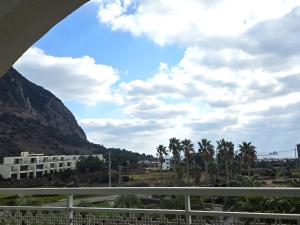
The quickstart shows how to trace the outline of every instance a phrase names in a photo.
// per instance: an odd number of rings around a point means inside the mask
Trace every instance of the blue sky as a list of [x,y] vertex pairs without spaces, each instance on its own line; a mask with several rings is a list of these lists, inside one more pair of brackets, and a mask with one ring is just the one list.
[[95,15],[97,15],[98,8],[96,4],[87,4],[68,17],[52,29],[51,31],[35,44],[35,46],[44,50],[48,54],[58,56],[66,56],[79,57],[87,55],[95,59],[97,63],[110,65],[121,70],[121,77],[123,81],[129,81],[135,79],[144,79],[156,73],[160,62],[165,62],[171,66],[176,65],[183,55],[185,48],[175,45],[159,46],[151,41],[145,36],[137,37],[133,37],[130,33],[121,31],[112,31],[107,25],[100,23]]
[[95,0],[85,5],[57,25],[25,53],[14,66],[30,80],[48,89],[61,99],[74,114],[90,140],[107,146],[125,148],[135,151],[154,154],[156,146],[160,144],[167,144],[169,138],[173,137],[193,139],[195,146],[198,140],[205,137],[215,141],[224,137],[232,141],[237,145],[242,141],[252,141],[257,147],[259,152],[277,151],[290,149],[300,141],[298,134],[300,130],[298,109],[300,105],[299,75],[300,44],[298,40],[300,33],[300,1],[262,0],[216,0],[212,1],[180,0],[149,1],[145,0]]

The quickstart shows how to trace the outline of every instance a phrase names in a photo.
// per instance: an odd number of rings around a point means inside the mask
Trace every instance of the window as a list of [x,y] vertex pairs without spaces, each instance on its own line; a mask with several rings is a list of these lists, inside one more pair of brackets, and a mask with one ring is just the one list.
[[40,169],[38,170],[43,169],[43,164],[40,164],[36,166],[36,169]]
[[27,171],[28,169],[28,165],[24,165],[20,166],[20,171]]

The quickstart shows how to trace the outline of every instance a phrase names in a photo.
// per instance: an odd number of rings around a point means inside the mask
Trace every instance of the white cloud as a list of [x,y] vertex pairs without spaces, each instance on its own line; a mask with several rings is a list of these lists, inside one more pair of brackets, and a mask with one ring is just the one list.
[[89,119],[81,120],[80,124],[88,133],[89,139],[95,142],[103,144],[110,147],[118,147],[122,149],[124,148],[129,150],[138,151],[142,153],[150,153],[154,154],[158,143],[167,144],[169,136],[186,137],[189,135],[189,129],[175,123],[168,123],[163,120],[148,119],[150,120],[138,119],[114,119],[104,118],[102,119]]
[[131,117],[151,120],[151,119],[168,121],[171,120],[176,120],[179,118],[186,117],[191,114],[196,113],[197,109],[191,105],[187,103],[183,103],[167,104],[163,101],[156,99],[152,99],[146,98],[146,99],[139,101],[136,103],[130,103],[125,107],[124,108],[123,112]]
[[208,36],[236,36],[244,32],[257,23],[263,21],[277,19],[284,15],[294,7],[299,4],[299,0],[246,0],[242,1],[238,0],[219,0],[213,1],[183,0],[133,0],[129,1],[119,0],[105,0],[99,1],[100,5],[98,13],[98,17],[101,22],[109,25],[114,30],[130,31],[135,36],[145,35],[155,42],[161,45],[168,43],[180,43],[189,44]]
[[48,55],[41,49],[34,47],[28,50],[15,64],[16,69],[33,82],[42,86],[51,91],[61,99],[77,101],[89,105],[93,105],[99,102],[116,101],[117,96],[112,95],[111,86],[119,80],[118,70],[117,70],[110,66],[97,64],[94,59],[88,56],[84,56],[80,58],[64,57],[59,57]]
[[91,104],[101,101],[114,101],[119,103],[120,118],[90,118],[79,121],[91,140],[108,146],[124,148],[141,152],[154,153],[157,144],[167,144],[169,137],[192,138],[195,142],[204,136],[214,141],[223,137],[230,139],[237,143],[245,140],[254,142],[260,151],[278,150],[292,146],[297,140],[300,129],[299,121],[300,89],[299,42],[297,38],[300,34],[300,11],[300,0],[215,0],[211,1],[181,0],[94,0],[99,6],[98,17],[99,21],[108,25],[111,29],[129,32],[135,36],[145,36],[159,45],[174,44],[185,46],[186,50],[181,60],[174,66],[161,62],[157,73],[143,80],[138,79],[114,85],[119,78],[117,70],[109,66],[99,65],[91,57],[73,58],[49,56],[37,48],[30,49],[16,65],[21,72],[35,82],[51,90],[60,97]]
[[[285,138],[269,142],[265,141],[273,135],[279,138],[279,134],[290,133],[289,127],[294,127],[295,131],[300,128],[294,124],[299,117],[296,108],[291,106],[300,104],[299,76],[300,68],[296,65],[287,70],[274,72],[265,70],[260,68],[244,67],[238,69],[229,65],[231,61],[252,60],[253,56],[246,53],[242,50],[226,49],[220,52],[219,56],[224,62],[215,67],[203,63],[207,53],[197,47],[190,47],[186,51],[181,61],[175,66],[170,68],[164,64],[160,64],[160,71],[151,78],[144,80],[136,80],[125,83],[121,83],[119,92],[124,98],[124,112],[134,118],[138,118],[144,121],[163,121],[174,128],[163,130],[163,136],[169,139],[173,134],[185,129],[185,133],[179,137],[190,137],[195,141],[202,137],[206,137],[216,140],[222,137],[229,138],[237,143],[245,140],[249,140],[258,143],[259,150],[268,152],[268,145],[277,149],[292,145],[296,140],[294,133],[290,139]],[[136,147],[144,145],[138,136],[132,135]],[[161,137],[161,133],[152,131],[157,137]],[[162,138],[160,138],[155,141],[158,145]],[[267,118],[265,125],[263,118]],[[273,112],[274,108],[283,110],[277,110]],[[290,143],[284,142],[288,139]],[[148,148],[150,153],[152,148]],[[274,124],[266,124],[270,122]]]

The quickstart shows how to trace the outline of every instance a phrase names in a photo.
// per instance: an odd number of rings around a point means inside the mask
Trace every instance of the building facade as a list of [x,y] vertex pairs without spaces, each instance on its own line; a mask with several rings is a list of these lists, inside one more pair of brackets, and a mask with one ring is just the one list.
[[78,161],[80,160],[80,157],[87,157],[89,156],[98,157],[101,161],[104,160],[102,154],[92,155],[59,155],[47,156],[43,154],[31,154],[28,152],[21,152],[21,156],[13,157],[4,157],[3,162],[0,166],[0,175],[5,179],[22,179],[40,177],[46,174],[53,174],[68,169],[74,170]]
[[[165,158],[164,159],[164,160],[162,164],[162,170],[170,170],[171,168],[171,158],[167,157]],[[161,164],[159,160],[158,161],[158,168],[160,168],[160,164]]]

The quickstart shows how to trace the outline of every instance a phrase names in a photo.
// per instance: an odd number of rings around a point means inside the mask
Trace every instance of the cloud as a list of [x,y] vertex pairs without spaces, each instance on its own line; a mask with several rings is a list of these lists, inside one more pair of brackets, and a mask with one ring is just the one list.
[[165,129],[169,126],[168,125],[164,123],[153,120],[149,120],[129,119],[125,120],[115,119],[84,119],[79,122],[86,128],[87,132],[93,132],[100,131],[107,134],[115,137],[116,138],[120,136],[136,134],[141,134],[143,135],[152,131],[157,131]]
[[218,131],[225,130],[226,130],[227,127],[234,125],[236,125],[238,122],[236,118],[232,118],[228,117],[230,118],[216,119],[209,121],[194,121],[190,123],[186,123],[185,126],[187,126],[191,128],[194,132],[206,132],[211,131],[209,132],[220,130]]
[[[127,82],[122,82],[117,90],[118,95],[123,96],[123,112],[129,117],[143,120],[166,121],[175,133],[182,129],[186,134],[179,137],[187,136],[195,141],[203,135],[214,140],[224,137],[232,140],[237,143],[245,140],[255,142],[262,151],[283,149],[293,145],[297,140],[297,134],[300,130],[297,106],[300,102],[299,75],[300,45],[298,39],[300,35],[300,1],[270,0],[263,1],[255,0],[240,1],[236,0],[199,1],[171,0],[162,1],[136,0],[103,0],[99,2],[98,20],[114,30],[128,32],[136,37],[143,36],[157,44],[162,46],[170,44],[184,46],[186,50],[181,60],[173,67],[164,64],[160,66],[159,72],[143,80],[138,79]],[[173,133],[168,129],[163,132],[171,137]],[[133,136],[138,147],[141,143]],[[157,136],[162,135],[158,131]]]
[[277,55],[287,57],[293,56],[299,54],[300,46],[298,39],[300,32],[300,26],[299,22],[300,16],[300,6],[299,6],[292,9],[289,13],[278,19],[274,20],[269,20],[259,23],[247,30],[242,38],[241,42],[244,44],[240,47],[244,47],[249,53],[254,54],[266,54]]
[[299,1],[271,0],[260,1],[256,0],[217,0],[213,1],[183,0],[166,0],[162,1],[140,0],[93,0],[99,7],[97,16],[100,22],[105,24],[115,31],[129,32],[136,37],[142,36],[161,46],[171,44],[183,46],[186,50],[180,61],[173,67],[161,61],[158,72],[146,78],[127,81],[119,80],[118,70],[110,66],[97,64],[94,59],[87,56],[76,58],[51,56],[36,48],[30,49],[15,66],[31,80],[49,89],[60,97],[92,105],[98,102],[108,102],[117,103],[119,115],[110,117],[103,112],[103,118],[88,118],[79,120],[90,140],[109,146],[124,148],[141,152],[154,153],[157,144],[167,144],[169,138],[175,136],[182,139],[190,138],[195,142],[201,138],[206,137],[215,141],[223,137],[232,140],[237,144],[243,141],[251,141],[257,145],[259,151],[280,150],[288,148],[298,141],[299,126],[300,80],[299,51],[300,47],[298,39],[300,30],[299,22],[300,12]]
[[116,96],[112,93],[111,88],[119,79],[118,70],[110,66],[97,64],[94,59],[88,56],[84,56],[79,58],[67,57],[58,57],[49,55],[39,48],[34,47],[31,48],[18,60],[14,66],[18,70],[31,81],[42,86],[51,91],[60,98],[67,100],[71,100],[83,103],[89,105],[93,105],[99,102],[116,101]]
[[124,108],[124,113],[130,116],[136,118],[147,119],[151,120],[152,119],[160,120],[162,119],[165,121],[172,119],[175,119],[185,117],[192,113],[195,113],[196,109],[192,106],[190,104],[184,103],[166,104],[164,101],[151,99],[147,99],[134,104],[130,104]]
[[158,44],[163,45],[173,43],[180,43],[188,45],[196,40],[200,40],[206,37],[217,36],[236,36],[244,32],[259,22],[276,19],[284,15],[300,3],[296,1],[274,0],[268,0],[264,1],[254,0],[241,1],[237,0],[223,0],[207,1],[189,0],[188,2],[184,0],[166,0],[162,1],[136,0],[101,0],[99,4],[98,18],[100,22],[107,24],[114,30],[119,30],[131,32],[135,36],[145,35]]
[[[136,80],[121,84],[118,93],[124,97],[124,112],[133,117],[145,120],[165,121],[166,125],[170,123],[175,131],[185,128],[185,133],[181,137],[188,137],[196,141],[203,137],[208,137],[214,141],[224,137],[233,141],[237,144],[243,141],[253,141],[258,147],[260,151],[281,150],[293,145],[297,140],[297,135],[291,134],[290,128],[295,130],[292,132],[300,131],[297,106],[300,102],[299,75],[300,69],[296,64],[288,70],[278,71],[265,70],[260,67],[255,68],[243,67],[233,67],[228,65],[231,60],[247,60],[252,56],[230,49],[218,54],[228,60],[215,67],[209,66],[202,62],[206,55],[200,47],[189,47],[178,64],[170,68],[166,66],[150,78],[143,80]],[[167,139],[173,136],[169,129],[164,131]],[[283,137],[285,133],[289,134],[291,138]],[[136,146],[140,146],[137,140]],[[158,131],[157,136],[161,136]],[[175,109],[180,111],[172,111]]]
[[[103,144],[106,146],[124,148],[130,150],[138,151],[142,153],[150,153],[154,154],[158,143],[162,143],[167,144],[169,136],[173,134],[181,136],[181,133],[173,129],[176,125],[153,119],[146,120],[142,119],[118,119],[104,118],[102,119],[85,119],[80,121],[80,125],[88,132],[89,139],[95,142]],[[185,132],[186,128],[181,131]]]

